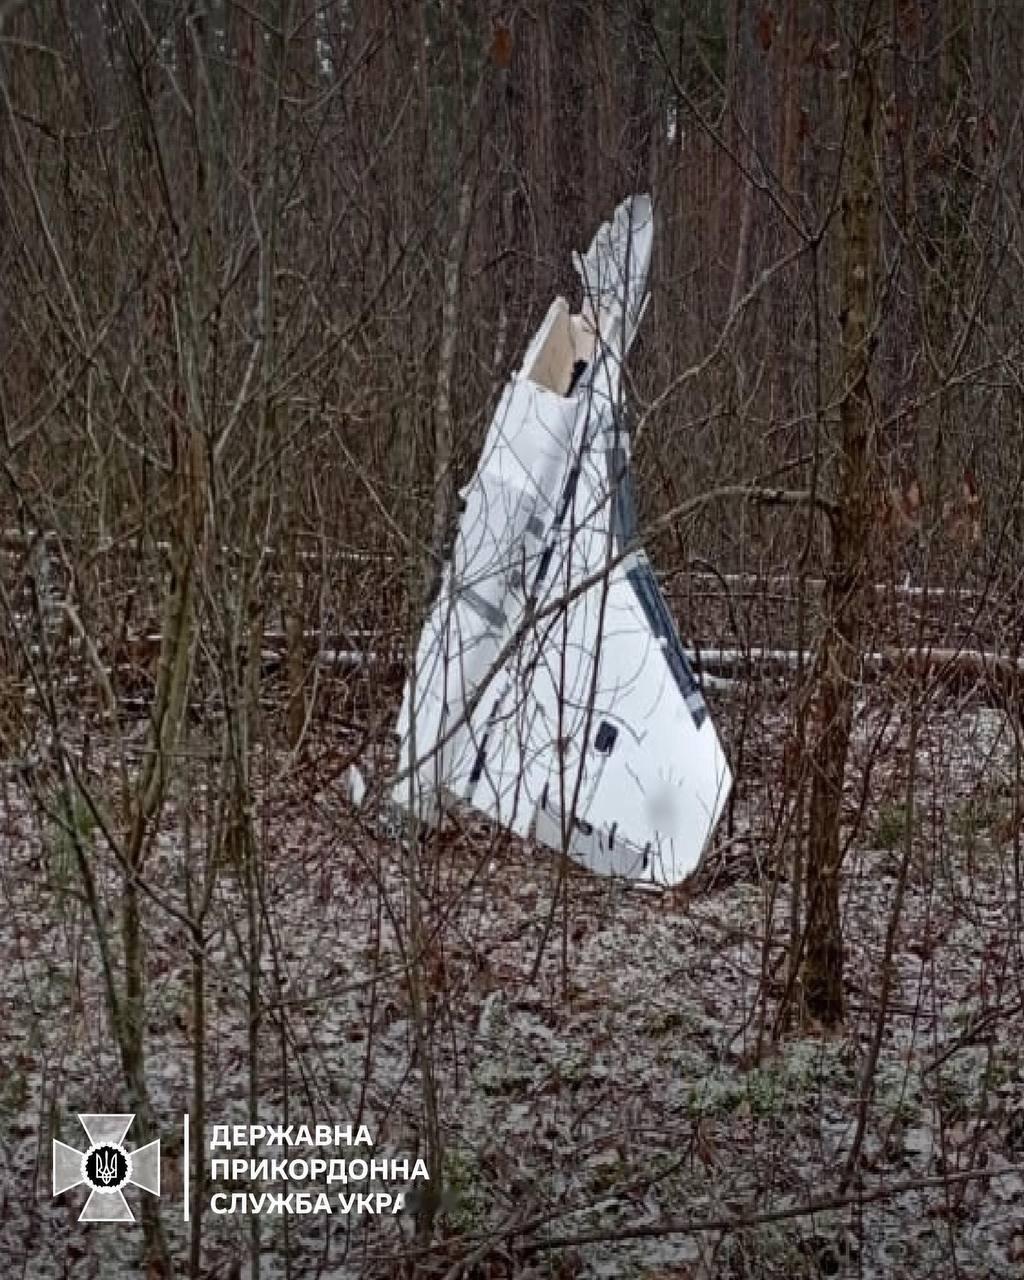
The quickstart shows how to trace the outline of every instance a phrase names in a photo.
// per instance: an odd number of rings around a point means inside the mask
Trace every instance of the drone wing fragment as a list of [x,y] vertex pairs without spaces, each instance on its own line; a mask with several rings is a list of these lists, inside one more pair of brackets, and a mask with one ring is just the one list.
[[595,871],[672,884],[694,868],[728,798],[731,776],[701,692],[654,574],[636,542],[627,432],[623,424],[619,374],[644,310],[653,228],[650,200],[638,195],[623,203],[574,262],[585,292],[580,315],[557,298],[498,404],[476,474],[462,493],[463,509],[452,558],[422,634],[398,722],[400,774],[393,793],[397,803],[430,823],[447,803],[466,802],[509,828],[568,854]]

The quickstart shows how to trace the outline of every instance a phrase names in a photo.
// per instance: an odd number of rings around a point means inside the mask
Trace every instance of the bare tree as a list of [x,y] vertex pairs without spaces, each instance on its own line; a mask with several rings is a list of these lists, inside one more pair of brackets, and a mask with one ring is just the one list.
[[807,937],[803,974],[806,1013],[830,1026],[843,1018],[843,950],[839,879],[842,860],[843,797],[869,579],[876,469],[874,417],[869,381],[879,238],[878,193],[875,165],[876,109],[876,37],[869,32],[855,48],[847,139],[848,155],[843,174],[842,217],[843,246],[840,291],[842,353],[838,451],[838,509],[833,521],[831,561],[826,580],[822,635],[816,669],[816,699],[807,863]]

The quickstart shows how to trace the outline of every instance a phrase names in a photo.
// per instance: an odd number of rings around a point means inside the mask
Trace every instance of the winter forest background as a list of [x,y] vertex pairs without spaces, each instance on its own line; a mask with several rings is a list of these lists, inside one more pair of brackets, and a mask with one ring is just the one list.
[[[543,0],[505,4],[450,0],[0,0],[0,1261],[20,1277],[783,1276],[1011,1277],[1024,1260],[1024,948],[1022,944],[1021,564],[1024,533],[1023,5],[1003,0]],[[497,396],[556,291],[578,300],[569,257],[631,191],[651,191],[657,216],[651,302],[627,372],[644,539],[700,670],[738,785],[703,867],[683,890],[653,894],[593,878],[462,813],[417,838],[384,805],[404,665]],[[208,1144],[214,1123],[366,1123],[381,1155],[423,1158],[430,1170],[401,1215],[214,1216]],[[136,1112],[132,1143],[163,1139],[163,1196],[135,1195],[141,1227],[79,1226],[76,1193],[51,1199],[50,1139],[79,1143],[79,1111]],[[191,1221],[183,1223],[182,1112],[192,1121]],[[370,790],[353,804],[350,765]]]

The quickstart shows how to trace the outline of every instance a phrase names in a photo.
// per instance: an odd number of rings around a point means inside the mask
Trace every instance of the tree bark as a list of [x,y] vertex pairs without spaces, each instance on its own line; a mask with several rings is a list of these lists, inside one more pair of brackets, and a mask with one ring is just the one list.
[[840,408],[840,454],[839,505],[834,522],[832,561],[826,585],[824,628],[818,659],[813,781],[810,808],[806,893],[808,915],[803,973],[805,1014],[828,1026],[843,1021],[843,942],[839,895],[843,785],[850,738],[865,608],[875,462],[874,422],[868,383],[871,356],[872,286],[878,254],[878,203],[874,169],[874,84],[872,55],[867,41],[856,54],[842,199],[841,327],[845,390]]

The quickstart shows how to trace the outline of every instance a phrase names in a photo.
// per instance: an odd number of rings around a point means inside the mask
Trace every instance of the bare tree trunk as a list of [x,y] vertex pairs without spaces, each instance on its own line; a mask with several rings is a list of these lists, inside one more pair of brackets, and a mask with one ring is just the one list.
[[842,206],[841,318],[845,389],[840,408],[840,449],[839,508],[834,522],[832,562],[826,585],[824,627],[818,662],[813,784],[811,793],[807,866],[807,938],[803,970],[806,1014],[829,1026],[843,1020],[843,947],[839,895],[843,785],[850,737],[864,613],[874,467],[874,428],[868,384],[873,276],[878,253],[878,205],[874,169],[874,95],[872,53],[866,42],[856,54]]
[[289,744],[293,749],[300,744],[305,726],[307,710],[305,688],[307,662],[305,649],[303,576],[300,565],[297,528],[299,512],[287,509],[283,534],[285,571],[285,617],[284,621],[288,696],[287,731]]
[[429,578],[432,583],[431,595],[441,572],[454,507],[455,479],[453,470],[455,433],[451,399],[453,374],[459,329],[461,277],[473,207],[471,182],[467,177],[462,184],[457,204],[456,221],[444,267],[440,350],[434,400],[434,499],[431,542],[432,564]]

